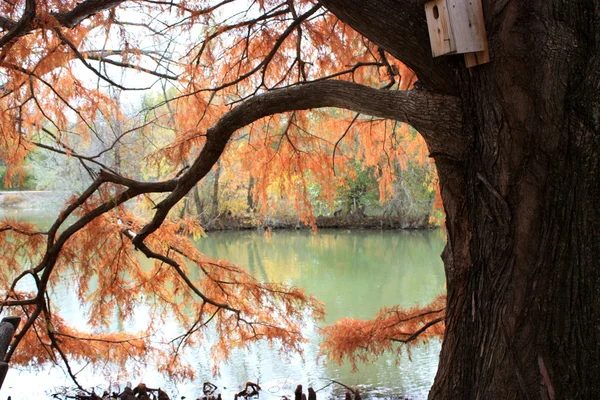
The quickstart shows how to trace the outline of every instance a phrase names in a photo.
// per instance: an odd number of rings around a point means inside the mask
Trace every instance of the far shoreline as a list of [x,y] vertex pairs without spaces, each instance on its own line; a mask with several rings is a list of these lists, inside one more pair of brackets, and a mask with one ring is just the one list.
[[[430,223],[428,214],[419,217],[359,215],[353,214],[344,215],[323,215],[315,217],[315,224],[317,229],[385,230],[426,230],[439,228],[440,224]],[[202,223],[205,232],[218,231],[260,230],[308,230],[312,229],[311,225],[302,221],[296,216],[291,215],[287,216],[236,215],[222,214]],[[0,194],[0,214],[8,212],[29,213],[33,214],[45,209],[51,204],[56,205],[57,211],[61,208],[59,204],[63,203],[68,197],[68,192],[25,190],[2,190]]]
[[[439,225],[429,223],[428,218],[424,218],[417,221],[413,221],[398,217],[366,216],[357,216],[350,215],[346,216],[321,216],[315,217],[316,229],[337,229],[342,230],[346,229],[357,230],[427,230],[439,228]],[[306,224],[295,218],[289,218],[281,219],[270,217],[260,220],[250,217],[227,216],[214,219],[208,223],[204,229],[208,232],[215,231],[258,230],[308,230],[312,229],[311,224]]]

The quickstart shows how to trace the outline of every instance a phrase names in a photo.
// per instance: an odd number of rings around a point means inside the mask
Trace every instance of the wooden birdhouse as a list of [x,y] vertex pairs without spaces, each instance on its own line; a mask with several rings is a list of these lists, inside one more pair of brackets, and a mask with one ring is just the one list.
[[490,61],[481,0],[433,0],[425,3],[425,9],[433,57],[449,54],[464,54],[465,62],[469,67],[485,63]]

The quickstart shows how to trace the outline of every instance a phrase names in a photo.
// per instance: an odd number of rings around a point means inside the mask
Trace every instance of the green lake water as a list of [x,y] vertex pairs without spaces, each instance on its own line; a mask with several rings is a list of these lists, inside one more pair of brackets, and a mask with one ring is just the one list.
[[[261,344],[253,346],[251,351],[235,351],[216,377],[212,376],[208,345],[192,349],[185,356],[197,371],[197,381],[176,385],[165,381],[150,367],[141,378],[150,386],[161,386],[179,397],[185,395],[189,400],[201,396],[202,382],[209,381],[216,383],[225,400],[230,400],[246,381],[259,381],[263,389],[261,399],[276,399],[286,395],[291,398],[298,383],[320,389],[334,380],[358,387],[370,397],[425,399],[437,368],[440,345],[438,340],[414,347],[399,359],[393,354],[385,355],[369,365],[360,365],[358,372],[352,372],[350,365],[339,366],[317,357],[319,350],[319,326],[332,323],[342,317],[369,319],[382,307],[397,304],[404,306],[425,305],[444,290],[445,279],[440,254],[445,243],[440,230],[420,231],[373,231],[321,230],[316,236],[308,231],[274,231],[269,241],[258,231],[215,232],[198,241],[198,248],[210,257],[229,260],[246,267],[259,279],[280,282],[303,288],[323,302],[327,310],[326,321],[305,326],[305,334],[311,340],[305,347],[303,356],[281,357],[277,350]],[[58,368],[36,371],[19,371],[13,368],[9,372],[0,396],[11,395],[13,399],[38,398],[57,386],[70,384]],[[53,295],[63,317],[73,324],[83,324],[82,307],[70,291],[57,289]],[[84,386],[107,383],[105,378],[86,374],[85,369],[80,376]],[[317,394],[322,398],[337,396],[343,389],[333,384]],[[133,324],[143,326],[148,320],[141,308]],[[36,381],[35,389],[27,382]]]
[[[325,325],[344,317],[371,319],[381,307],[397,304],[407,307],[426,304],[443,291],[445,280],[440,254],[445,243],[440,231],[374,231],[320,230],[317,236],[305,231],[274,231],[270,241],[264,239],[259,232],[233,232],[213,233],[199,243],[200,249],[208,255],[231,260],[246,267],[258,277],[304,288],[324,303],[327,310]],[[268,359],[260,369],[243,368],[249,375],[241,380],[259,377],[261,381],[289,379],[294,383],[322,387],[328,382],[319,378],[328,378],[350,385],[359,385],[372,394],[385,396],[408,395],[412,398],[425,398],[434,377],[439,351],[439,342],[434,342],[411,349],[410,357],[402,356],[398,365],[395,355],[384,356],[372,364],[359,366],[359,370],[353,373],[350,366],[315,361],[314,357],[318,352],[318,327],[308,327],[307,333],[311,339],[304,362],[300,360],[290,363],[278,359],[277,354],[261,354]],[[237,374],[240,367],[233,362],[231,373]],[[295,376],[303,376],[303,382],[296,382]]]

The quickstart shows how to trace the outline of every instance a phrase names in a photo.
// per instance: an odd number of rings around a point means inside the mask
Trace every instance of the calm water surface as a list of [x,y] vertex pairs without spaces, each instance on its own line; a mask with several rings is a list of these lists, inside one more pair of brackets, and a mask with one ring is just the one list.
[[[258,279],[281,282],[304,288],[326,304],[327,314],[325,322],[306,326],[305,332],[310,341],[306,346],[303,357],[282,358],[277,350],[264,345],[254,345],[251,351],[236,351],[217,377],[212,376],[208,345],[189,351],[186,357],[197,370],[197,381],[178,385],[164,381],[151,367],[143,371],[141,380],[152,386],[162,386],[174,394],[192,399],[200,396],[203,382],[210,381],[219,386],[225,400],[230,400],[246,381],[259,381],[263,389],[262,399],[277,399],[284,395],[290,396],[298,383],[320,389],[333,380],[362,387],[362,391],[374,397],[424,399],[432,383],[437,366],[440,344],[436,341],[411,349],[409,356],[405,351],[398,364],[396,355],[381,356],[375,363],[359,366],[358,372],[352,372],[349,365],[337,366],[317,357],[319,349],[319,326],[332,323],[342,317],[369,319],[383,306],[398,304],[403,306],[424,305],[443,291],[445,280],[440,255],[445,242],[439,230],[421,232],[321,230],[317,236],[305,231],[274,231],[271,239],[267,240],[262,233],[254,231],[236,232],[216,232],[198,241],[198,247],[209,256],[229,260],[247,267]],[[40,371],[22,371],[12,368],[5,381],[0,397],[11,394],[13,399],[39,398],[49,394],[57,386],[70,384],[59,368],[46,368]],[[70,291],[58,288],[53,295],[62,315],[71,323],[81,326],[85,324],[84,308]],[[79,376],[84,386],[105,385],[111,377],[95,376],[84,368]],[[147,323],[147,316],[141,308],[133,325],[124,328],[135,330]],[[343,389],[334,384],[319,392],[320,397],[331,397]],[[175,336],[178,327],[171,327]]]

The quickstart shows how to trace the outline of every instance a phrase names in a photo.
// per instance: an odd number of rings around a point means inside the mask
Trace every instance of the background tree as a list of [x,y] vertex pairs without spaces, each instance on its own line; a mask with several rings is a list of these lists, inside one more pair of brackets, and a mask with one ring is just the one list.
[[[177,77],[180,94],[169,102],[174,111],[174,141],[162,154],[174,166],[193,156],[194,162],[166,181],[142,182],[102,169],[88,189],[65,209],[49,233],[34,232],[31,227],[11,225],[4,228],[44,255],[29,268],[15,265],[5,276],[32,276],[38,284],[34,294],[18,294],[14,285],[2,305],[26,307],[28,320],[14,340],[17,346],[34,326],[48,336],[40,342],[56,352],[60,347],[51,324],[38,321],[53,318],[44,292],[74,254],[90,254],[90,247],[68,248],[98,241],[87,239],[112,226],[114,241],[128,237],[137,249],[157,260],[156,273],[166,264],[174,277],[172,284],[201,299],[196,326],[206,321],[206,306],[225,324],[257,310],[229,304],[229,292],[220,298],[219,277],[230,267],[208,270],[207,279],[217,285],[211,289],[191,283],[173,254],[183,253],[203,266],[213,265],[185,252],[182,238],[172,235],[183,227],[167,220],[169,211],[212,169],[237,131],[250,125],[251,144],[262,143],[254,157],[273,161],[262,167],[266,176],[275,170],[282,186],[296,193],[297,207],[307,222],[311,220],[307,191],[299,171],[307,171],[325,181],[331,177],[335,144],[357,117],[350,113],[346,125],[317,136],[305,110],[332,106],[375,117],[408,123],[422,134],[437,167],[447,219],[448,244],[444,253],[448,292],[445,333],[439,370],[429,398],[451,399],[480,398],[598,398],[600,301],[600,276],[595,259],[599,251],[600,218],[596,205],[600,199],[599,160],[600,19],[599,0],[510,2],[483,0],[492,63],[466,70],[460,57],[431,58],[422,2],[381,0],[260,1],[240,4],[233,1],[167,4],[150,1],[101,0],[42,2],[27,0],[1,5],[0,61],[3,69],[1,157],[8,163],[7,177],[14,176],[28,151],[30,134],[47,126],[60,150],[103,169],[95,155],[83,155],[69,148],[70,132],[87,136],[94,131],[90,123],[99,112],[118,116],[109,97],[80,76],[85,69],[103,85],[129,89],[112,75],[112,67],[131,68],[163,80]],[[135,218],[119,206],[134,197],[162,192],[149,218]],[[366,151],[390,150],[386,123],[372,122],[381,127],[359,137]],[[297,336],[270,330],[239,333],[238,340],[275,335],[294,349]],[[398,60],[414,70],[421,84],[409,91],[393,90],[407,70]],[[155,49],[184,44],[185,51],[162,58]],[[282,301],[312,303],[298,293],[284,292]],[[280,291],[252,283],[262,299]],[[62,231],[57,230],[76,209],[80,219]],[[143,16],[142,22],[129,22],[126,8]],[[139,31],[150,33],[152,47],[145,47]],[[132,301],[122,287],[118,299]],[[78,119],[75,129],[68,124],[68,115]],[[144,280],[150,292],[162,289]],[[114,243],[98,254],[120,247]],[[245,278],[234,281],[243,286]]]

